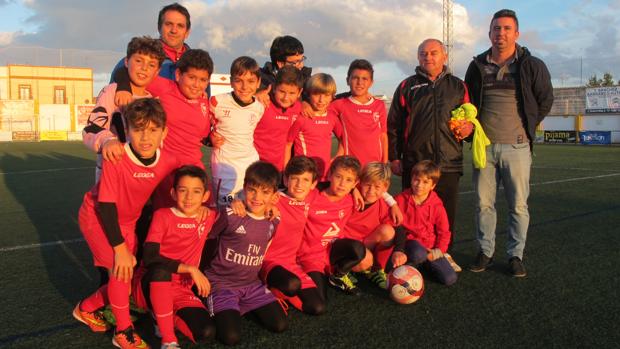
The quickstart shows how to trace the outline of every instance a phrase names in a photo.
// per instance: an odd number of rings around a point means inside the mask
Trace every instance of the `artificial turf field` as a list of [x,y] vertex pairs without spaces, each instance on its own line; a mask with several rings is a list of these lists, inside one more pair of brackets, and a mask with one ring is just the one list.
[[[319,317],[306,316],[294,310],[289,310],[290,330],[281,334],[272,334],[262,329],[251,319],[244,321],[241,347],[281,348],[331,347],[506,348],[555,347],[562,348],[620,347],[620,189],[620,147],[536,145],[531,179],[532,187],[529,201],[531,221],[524,261],[529,274],[523,280],[508,276],[505,249],[506,204],[501,190],[498,202],[498,236],[495,266],[483,273],[461,272],[455,286],[445,287],[427,279],[425,295],[416,304],[403,306],[393,302],[383,292],[361,279],[362,296],[345,296],[330,289],[328,313]],[[83,195],[91,187],[94,176],[94,156],[80,142],[0,143],[0,348],[111,348],[111,334],[94,334],[70,315],[77,302],[95,290],[98,284],[98,273],[94,270],[87,245],[83,242],[77,224],[77,214]],[[473,200],[470,169],[467,165],[461,184],[453,257],[465,268],[477,253],[473,230]],[[154,336],[150,318],[146,315],[137,321],[138,330],[155,349],[160,341]],[[182,338],[182,347],[205,348],[221,345],[211,342],[195,346]],[[390,192],[400,191],[400,178],[394,178]]]

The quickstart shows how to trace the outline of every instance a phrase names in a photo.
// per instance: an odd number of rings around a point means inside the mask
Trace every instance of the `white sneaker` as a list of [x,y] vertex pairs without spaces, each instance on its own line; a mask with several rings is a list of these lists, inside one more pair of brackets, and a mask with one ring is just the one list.
[[447,259],[451,266],[454,270],[457,273],[462,271],[462,269],[454,260],[450,254],[446,253],[444,253],[444,257]]
[[161,348],[162,349],[179,349],[181,348],[177,342],[172,342],[170,343],[162,343]]

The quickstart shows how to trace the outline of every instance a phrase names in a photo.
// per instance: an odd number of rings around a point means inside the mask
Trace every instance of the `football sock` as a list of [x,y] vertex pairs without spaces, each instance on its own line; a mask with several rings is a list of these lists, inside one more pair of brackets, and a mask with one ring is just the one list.
[[387,247],[382,245],[383,244],[379,244],[375,247],[374,251],[374,255],[375,259],[374,263],[378,270],[379,269],[385,269],[387,263],[393,251],[392,252],[393,248],[392,246]]
[[133,325],[130,318],[129,303],[129,296],[130,286],[129,282],[120,281],[114,277],[111,277],[108,284],[108,298],[114,315],[116,320],[116,329],[122,331]]
[[100,288],[94,293],[85,299],[80,303],[80,310],[88,312],[94,312],[99,309],[105,305],[109,302],[107,298],[107,285],[105,285]]
[[150,282],[150,296],[154,314],[162,337],[162,343],[178,342],[174,332],[174,314],[173,309],[172,286],[172,282]]

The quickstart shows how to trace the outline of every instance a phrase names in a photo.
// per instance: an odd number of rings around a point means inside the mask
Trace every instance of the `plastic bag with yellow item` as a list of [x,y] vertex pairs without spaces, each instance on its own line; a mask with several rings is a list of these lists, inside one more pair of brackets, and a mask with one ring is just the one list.
[[477,115],[477,109],[472,103],[465,103],[451,112],[452,117],[449,123],[450,128],[453,132],[457,132],[455,135],[458,139],[458,131],[460,125],[466,122],[471,122],[474,126],[474,132],[472,144],[472,154],[474,167],[480,169],[486,167],[486,146],[490,145],[490,141],[486,135],[480,123],[476,117]]

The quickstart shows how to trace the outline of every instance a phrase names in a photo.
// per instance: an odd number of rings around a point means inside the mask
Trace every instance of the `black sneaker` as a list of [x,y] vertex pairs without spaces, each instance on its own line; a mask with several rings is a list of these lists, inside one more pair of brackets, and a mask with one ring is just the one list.
[[528,274],[527,273],[522,261],[519,257],[513,257],[509,259],[509,263],[510,273],[511,273],[513,277],[524,277]]
[[484,271],[493,264],[493,260],[492,257],[487,257],[483,252],[479,252],[474,263],[469,266],[469,270],[473,272],[480,272]]
[[358,295],[360,292],[359,288],[354,284],[347,274],[343,275],[345,276],[338,277],[334,275],[329,275],[329,283],[336,288],[341,290],[347,294],[352,295]]

